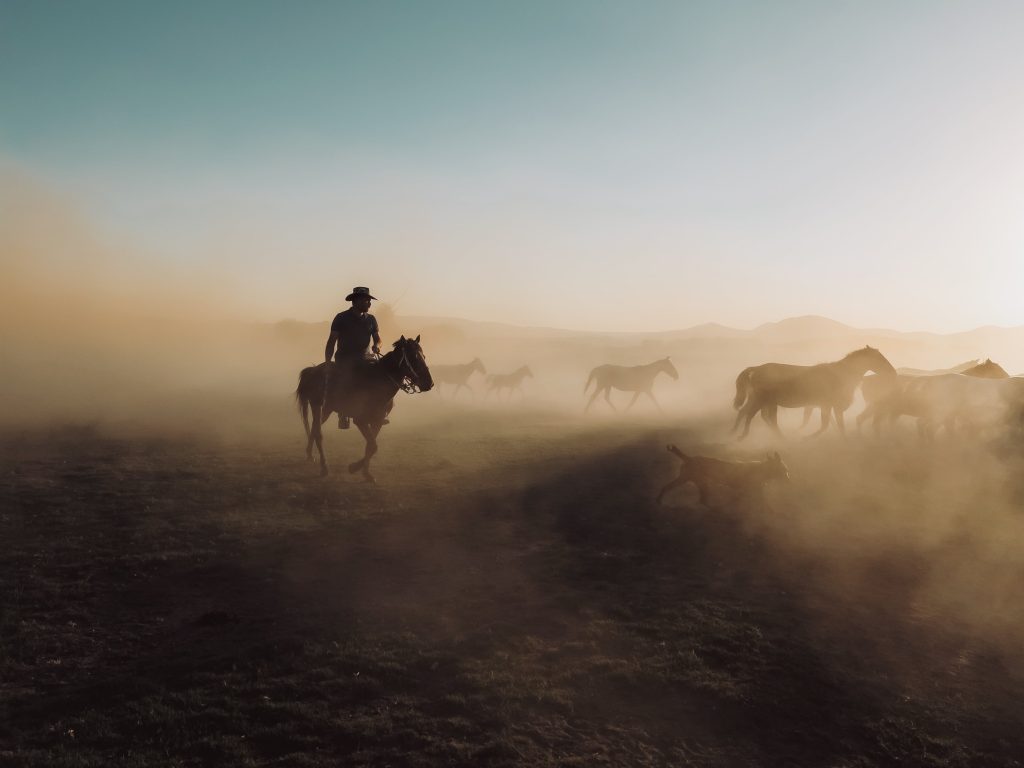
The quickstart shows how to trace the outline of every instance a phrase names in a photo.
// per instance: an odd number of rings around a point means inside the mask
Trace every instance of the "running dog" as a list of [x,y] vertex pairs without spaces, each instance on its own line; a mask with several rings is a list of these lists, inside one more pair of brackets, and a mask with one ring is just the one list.
[[694,483],[699,491],[700,502],[709,507],[709,487],[714,486],[724,486],[738,491],[739,495],[755,497],[764,508],[763,489],[768,481],[789,481],[788,469],[777,451],[762,461],[736,462],[701,456],[688,456],[671,443],[666,449],[681,460],[678,477],[666,485],[657,496],[657,503],[661,504],[663,497],[672,490],[689,482]]

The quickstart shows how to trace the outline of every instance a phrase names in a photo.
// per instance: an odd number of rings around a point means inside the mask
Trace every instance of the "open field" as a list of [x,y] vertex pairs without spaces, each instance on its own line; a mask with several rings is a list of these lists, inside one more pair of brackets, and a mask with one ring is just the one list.
[[705,421],[582,417],[525,405],[486,409],[454,404],[424,410],[404,398],[383,434],[372,486],[341,471],[362,449],[356,434],[328,430],[326,445],[335,472],[324,480],[304,460],[301,424],[283,399],[235,403],[230,430],[215,424],[162,429],[69,425],[6,431],[0,448],[0,764],[22,766],[375,765],[1016,766],[1024,759],[1024,602],[1023,456],[1014,444],[919,446],[908,431],[883,442],[870,438],[791,440],[781,445],[793,482],[769,491],[770,512],[751,508],[724,495],[711,511],[698,505],[694,489],[681,490],[659,508],[652,499],[677,470],[666,441],[697,454],[752,458],[759,450],[727,441],[719,414]]

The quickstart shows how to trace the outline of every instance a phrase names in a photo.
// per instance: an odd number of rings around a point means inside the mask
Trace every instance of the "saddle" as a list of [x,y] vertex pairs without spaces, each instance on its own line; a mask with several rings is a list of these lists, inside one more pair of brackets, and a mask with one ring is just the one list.
[[353,392],[373,369],[379,361],[369,357],[360,357],[347,362],[349,368],[346,376],[339,369],[341,364],[337,362],[331,363],[331,367],[327,370],[328,384],[331,400],[341,406],[336,409],[340,415],[349,417],[354,416],[347,407]]

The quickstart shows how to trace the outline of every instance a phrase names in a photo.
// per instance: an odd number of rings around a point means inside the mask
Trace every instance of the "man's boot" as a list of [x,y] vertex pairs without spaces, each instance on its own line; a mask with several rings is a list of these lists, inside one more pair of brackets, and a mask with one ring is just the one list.
[[339,413],[338,422],[338,429],[349,429],[350,425],[350,417],[341,415]]

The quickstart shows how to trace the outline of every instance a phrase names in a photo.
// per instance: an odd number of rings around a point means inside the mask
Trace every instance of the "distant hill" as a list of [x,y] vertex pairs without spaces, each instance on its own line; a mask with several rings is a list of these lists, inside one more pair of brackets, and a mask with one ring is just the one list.
[[[848,337],[865,338],[890,338],[922,341],[943,339],[984,343],[1024,343],[1024,326],[1012,327],[985,326],[975,329],[947,334],[918,331],[907,332],[880,328],[856,328],[823,316],[811,315],[795,317],[764,323],[753,329],[739,329],[712,322],[681,329],[654,331],[634,331],[612,332],[572,330],[538,326],[523,326],[506,323],[447,317],[396,315],[394,322],[402,333],[422,333],[426,330],[441,330],[447,334],[465,338],[569,339],[573,338],[698,339],[746,339],[785,344],[829,339],[836,340]],[[283,337],[299,337],[326,331],[328,322],[306,322],[289,319],[271,324],[276,334]]]
[[780,321],[762,324],[749,333],[760,338],[779,340],[783,340],[787,342],[817,340],[822,338],[839,337],[864,334],[863,332],[841,323],[825,317],[811,315],[784,319]]
[[856,328],[823,316],[807,315],[762,324],[753,329],[739,329],[712,322],[681,329],[657,331],[617,332],[581,331],[454,318],[418,316],[398,316],[399,325],[412,327],[442,327],[458,331],[467,337],[492,338],[506,337],[525,338],[585,338],[590,337],[650,339],[655,338],[696,339],[747,339],[786,343],[853,337],[860,338],[898,338],[921,341],[932,339],[975,340],[979,342],[1024,343],[1024,326],[1007,328],[990,326],[948,334],[918,331],[907,332],[880,328]]
[[[503,344],[554,344],[563,349],[576,344],[593,347],[612,346],[618,348],[654,345],[668,351],[696,345],[713,350],[723,345],[754,350],[758,348],[781,350],[779,354],[802,350],[809,360],[828,359],[840,351],[871,344],[905,365],[947,367],[966,359],[991,357],[1013,371],[1024,370],[1024,327],[1002,327],[990,326],[949,334],[856,328],[823,316],[799,316],[762,324],[752,329],[738,329],[711,322],[681,329],[646,332],[620,332],[582,331],[446,317],[396,315],[389,320],[393,334],[421,334],[428,343],[472,346],[490,341]],[[328,322],[312,323],[287,320],[272,324],[273,337],[279,342],[289,344],[299,342],[315,346],[326,338]]]

